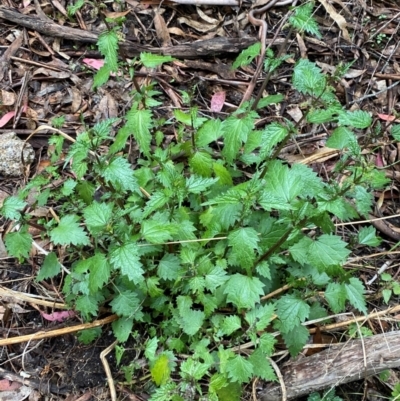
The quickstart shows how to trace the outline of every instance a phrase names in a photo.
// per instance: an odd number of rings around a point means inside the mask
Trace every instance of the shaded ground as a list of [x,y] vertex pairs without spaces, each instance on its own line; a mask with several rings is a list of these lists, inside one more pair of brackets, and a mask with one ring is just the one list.
[[[299,100],[287,82],[295,61],[302,57],[308,57],[327,71],[341,63],[353,62],[352,68],[337,87],[337,94],[344,105],[370,111],[375,119],[374,128],[359,140],[367,148],[374,147],[371,156],[380,167],[391,165],[386,174],[394,180],[390,190],[376,195],[376,216],[392,216],[391,219],[372,222],[384,239],[379,255],[367,259],[355,249],[352,256],[361,258],[352,263],[361,266],[360,277],[367,284],[372,277],[373,268],[378,269],[389,260],[392,266],[387,270],[397,280],[399,271],[396,253],[388,253],[400,239],[398,181],[400,170],[397,164],[399,145],[388,140],[386,124],[400,115],[397,84],[400,80],[400,6],[394,0],[369,2],[353,0],[343,6],[338,2],[327,8],[317,1],[315,15],[322,34],[321,40],[306,36],[296,36],[281,27],[281,23],[289,9],[285,7],[272,8],[266,16],[269,26],[268,40],[276,34],[274,49],[284,46],[284,52],[293,55],[272,78],[267,89],[267,93],[283,93],[287,96],[280,110],[266,109],[259,122],[260,126],[268,122],[271,112],[295,119],[300,110]],[[24,16],[40,16],[44,22],[47,17],[57,24],[90,32],[99,32],[106,28],[94,4],[87,4],[78,13],[76,19],[69,19],[62,13],[68,2],[14,2],[2,0],[3,6],[17,9],[20,14],[20,23],[0,18],[0,64],[2,99],[0,133],[15,131],[20,139],[25,139],[40,125],[49,124],[54,117],[65,116],[63,132],[73,136],[102,119],[123,115],[130,108],[132,83],[127,77],[113,78],[95,93],[92,89],[93,73],[102,57],[87,38],[83,41],[55,38],[23,26]],[[255,69],[255,64],[233,73],[230,67],[236,55],[227,55],[227,48],[244,48],[256,40],[258,29],[250,24],[247,18],[249,4],[238,7],[221,6],[197,8],[191,5],[163,4],[159,7],[130,0],[123,6],[129,11],[124,27],[125,39],[130,42],[120,56],[124,60],[138,49],[174,53],[173,49],[196,40],[212,40],[198,46],[204,54],[198,59],[194,54],[190,60],[182,58],[155,71],[141,68],[135,72],[141,86],[156,81],[163,103],[158,109],[159,117],[170,117],[172,108],[182,108],[182,91],[192,92],[195,102],[204,113],[224,116],[239,105]],[[32,400],[109,400],[105,371],[98,355],[114,341],[111,334],[90,345],[79,344],[72,333],[67,335],[3,347],[0,356],[0,377],[16,381],[10,374],[26,373]],[[2,338],[12,337],[79,324],[78,318],[73,318],[64,323],[46,320],[40,312],[52,313],[52,309],[21,299],[8,297],[3,294],[0,299],[2,318]],[[21,265],[3,255],[0,265],[0,285],[16,291],[62,302],[59,282],[47,288],[34,282],[34,276],[38,269],[37,254],[32,254],[28,264]],[[0,187],[1,198],[14,193],[26,183],[28,179],[49,164],[49,132],[40,132],[28,140],[35,152],[34,162],[23,178],[1,176]],[[298,148],[307,157],[324,148],[326,132],[305,133],[298,141],[282,150],[281,157],[291,161],[299,157]],[[377,378],[341,387],[338,392],[344,399],[372,399],[369,393],[388,394],[388,389]],[[135,396],[124,384],[119,385],[120,399],[138,400],[145,399],[146,388],[139,383]],[[398,329],[398,315],[370,327],[376,333]],[[114,352],[107,357],[114,380],[124,383],[124,374],[116,366]],[[314,162],[315,169],[329,174],[336,159],[328,158]],[[122,364],[128,364],[137,358],[133,343],[126,353]],[[221,111],[212,102],[217,93],[224,93],[225,100]],[[22,42],[9,54],[5,53],[19,34]],[[340,226],[337,231],[346,236],[353,231],[352,226]],[[119,3],[107,3],[107,12],[119,12]],[[377,304],[370,300],[371,308],[387,308],[377,296]],[[369,286],[370,296],[380,290],[373,281]],[[348,27],[338,27],[339,15],[346,21]],[[132,143],[131,161],[133,165],[137,149]],[[224,38],[224,48],[217,53],[220,42],[214,38]],[[175,140],[172,126],[166,140]],[[347,31],[351,33],[351,44],[344,39]],[[391,298],[391,305],[398,303],[398,298]],[[392,371],[392,382],[396,381],[396,372]]]

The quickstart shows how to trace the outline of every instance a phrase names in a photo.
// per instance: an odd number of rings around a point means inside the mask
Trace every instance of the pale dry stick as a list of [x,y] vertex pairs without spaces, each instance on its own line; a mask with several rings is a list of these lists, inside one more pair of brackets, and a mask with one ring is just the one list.
[[274,369],[279,381],[281,387],[282,397],[282,401],[286,401],[287,399],[287,392],[283,377],[281,372],[278,366],[272,358],[268,358],[269,361]]
[[33,340],[37,340],[45,338],[50,338],[67,334],[74,333],[79,331],[101,326],[108,324],[118,319],[118,316],[115,314],[107,317],[103,319],[94,321],[95,322],[81,324],[69,327],[65,327],[61,329],[57,329],[49,331],[41,331],[28,335],[13,337],[5,339],[0,339],[0,346],[5,346],[13,344],[17,344]]
[[389,261],[385,262],[379,269],[375,275],[365,284],[370,285],[378,278],[379,274],[380,275],[391,266],[392,262],[390,259]]
[[370,223],[373,221],[377,221],[390,219],[398,217],[400,217],[400,214],[397,214],[393,215],[380,217],[376,217],[366,220],[362,220],[343,223],[338,223],[334,224],[335,226],[335,227],[351,225],[360,224]]
[[117,401],[117,397],[114,382],[108,362],[105,357],[114,349],[118,342],[118,340],[116,340],[108,347],[100,353],[100,358],[102,362],[106,375],[108,384],[110,389],[110,393],[111,399],[113,401]]
[[373,254],[351,258],[347,261],[346,262],[344,265],[345,266],[351,263],[366,259],[369,259],[381,256],[391,255],[400,254],[400,251],[384,251],[386,252],[381,252]]
[[14,298],[18,301],[28,302],[32,304],[44,306],[57,309],[69,309],[68,305],[61,303],[57,303],[53,301],[48,301],[41,299],[36,295],[30,295],[16,291],[0,286],[0,297],[7,297]]

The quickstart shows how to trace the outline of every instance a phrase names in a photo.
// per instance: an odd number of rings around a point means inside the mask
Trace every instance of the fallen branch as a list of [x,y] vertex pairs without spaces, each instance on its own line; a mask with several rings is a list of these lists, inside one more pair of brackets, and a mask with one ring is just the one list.
[[[285,383],[288,400],[303,396],[313,392],[337,386],[341,384],[362,379],[379,373],[387,369],[400,367],[400,331],[395,331],[361,339],[353,340],[343,344],[333,344],[330,348],[311,356],[302,358],[296,361],[290,361],[280,368]],[[280,401],[282,397],[280,385],[274,383],[260,392],[258,396],[261,401]]]
[[[202,40],[184,44],[159,48],[140,44],[126,40],[120,44],[121,54],[127,57],[133,57],[138,55],[142,52],[147,52],[168,55],[178,58],[197,58],[200,56],[211,56],[224,53],[237,53],[253,44],[258,40],[254,37],[238,38],[217,37],[207,40]],[[10,21],[16,24],[52,37],[57,37],[84,43],[96,43],[98,39],[100,32],[91,32],[59,25],[55,23],[34,16],[22,14],[15,10],[0,6],[0,18]]]

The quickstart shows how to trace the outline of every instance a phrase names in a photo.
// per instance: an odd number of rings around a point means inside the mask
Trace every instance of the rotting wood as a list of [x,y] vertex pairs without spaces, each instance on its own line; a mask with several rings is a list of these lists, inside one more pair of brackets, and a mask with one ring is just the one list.
[[[281,367],[281,371],[286,387],[288,400],[303,396],[313,392],[337,386],[341,384],[362,379],[366,377],[378,374],[387,369],[400,367],[400,331],[386,333],[338,344],[333,344],[330,348],[311,356],[302,358],[296,361],[291,361]],[[279,385],[274,383],[269,385],[258,394],[259,401],[281,401],[281,390]]]
[[[207,40],[201,40],[184,44],[159,48],[128,41],[120,43],[121,53],[127,57],[133,57],[138,55],[142,52],[147,52],[168,55],[178,58],[194,58],[229,53],[237,53],[255,43],[258,39],[254,37],[235,38],[217,37]],[[91,32],[59,25],[30,15],[25,15],[4,6],[0,6],[0,18],[7,20],[24,27],[41,33],[46,35],[84,43],[96,43],[100,32]],[[282,41],[275,41],[276,45]]]

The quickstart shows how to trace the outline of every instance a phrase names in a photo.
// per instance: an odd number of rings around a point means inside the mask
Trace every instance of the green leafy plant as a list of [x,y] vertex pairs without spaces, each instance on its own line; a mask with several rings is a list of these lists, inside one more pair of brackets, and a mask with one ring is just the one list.
[[336,390],[332,389],[323,394],[321,397],[319,393],[314,393],[309,395],[307,399],[307,401],[342,401],[344,400],[340,397],[339,396],[335,396],[335,391]]
[[[337,148],[342,154],[331,181],[325,182],[307,166],[300,164],[290,166],[275,158],[279,149],[290,137],[297,134],[297,125],[289,121],[273,122],[258,130],[254,124],[259,115],[247,105],[222,121],[198,115],[196,108],[176,112],[174,122],[179,136],[177,142],[162,146],[154,143],[155,134],[162,131],[151,109],[159,104],[152,85],[133,94],[134,101],[115,137],[111,135],[116,119],[102,121],[78,136],[76,142],[70,146],[63,168],[72,171],[60,187],[41,191],[55,175],[59,177],[62,171],[53,167],[33,179],[19,195],[7,198],[1,209],[2,215],[19,223],[20,229],[7,235],[5,241],[9,253],[21,260],[28,257],[32,241],[27,227],[34,218],[23,212],[31,188],[38,188],[41,195],[31,207],[54,204],[59,218],[43,218],[37,222],[56,248],[63,249],[63,260],[59,262],[57,250],[44,257],[38,280],[57,277],[65,264],[69,268],[62,287],[66,300],[86,321],[95,318],[104,305],[120,317],[112,326],[115,335],[120,342],[128,341],[133,329],[148,334],[142,351],[149,363],[151,376],[158,387],[151,400],[188,399],[204,392],[201,382],[209,381],[208,398],[216,401],[224,388],[247,382],[255,376],[275,381],[275,374],[267,359],[272,355],[276,340],[270,329],[279,331],[292,355],[296,355],[308,341],[308,331],[303,324],[308,320],[343,311],[347,302],[363,313],[367,312],[362,282],[342,267],[350,251],[342,238],[334,234],[331,215],[345,220],[369,213],[372,200],[371,190],[386,185],[384,175],[367,162],[361,152],[352,128],[366,128],[372,123],[368,112],[342,110],[325,75],[311,62],[302,59],[295,67],[292,84],[305,97],[305,120],[310,123],[336,122],[337,126],[328,141],[329,146]],[[138,143],[141,153],[134,170],[127,159],[125,143],[131,135]],[[285,284],[290,284],[290,290],[275,299],[264,301],[265,295]],[[82,340],[88,341],[101,333],[97,331],[82,332]],[[374,233],[360,235],[360,242],[374,240]],[[250,357],[240,345],[250,342],[252,350]],[[218,140],[222,144],[220,152],[212,145]],[[171,375],[181,376],[179,381],[170,382]],[[339,185],[335,174],[345,174]],[[243,171],[250,166],[253,172],[250,176]],[[132,365],[127,371],[131,376],[135,370]]]
[[385,303],[388,304],[388,303],[392,296],[393,295],[399,296],[400,294],[400,285],[398,281],[393,279],[391,275],[388,273],[381,273],[380,277],[382,281],[382,295]]
[[[296,123],[286,119],[256,129],[259,109],[284,100],[282,95],[267,96],[256,103],[247,103],[224,120],[200,115],[196,107],[175,111],[169,120],[157,119],[155,110],[161,104],[154,83],[142,88],[135,82],[131,108],[124,117],[99,122],[79,135],[70,147],[63,163],[56,163],[31,180],[23,190],[5,200],[1,208],[3,217],[14,221],[14,229],[4,237],[8,253],[22,261],[28,257],[33,240],[28,229],[33,223],[53,245],[54,251],[43,257],[37,280],[59,279],[64,271],[62,286],[66,302],[87,321],[96,318],[104,308],[120,317],[111,325],[115,336],[122,344],[131,338],[148,363],[154,387],[151,401],[190,400],[200,396],[212,401],[239,399],[242,385],[257,376],[269,382],[277,379],[269,361],[279,332],[292,356],[299,354],[309,337],[305,322],[343,311],[349,305],[363,313],[367,312],[363,283],[351,272],[342,268],[350,252],[347,242],[335,233],[332,216],[345,221],[369,214],[372,203],[372,191],[386,186],[387,179],[362,153],[354,131],[371,127],[372,119],[366,111],[345,111],[335,95],[333,85],[346,67],[329,76],[308,60],[300,60],[293,69],[292,84],[302,97],[303,119]],[[289,165],[278,159],[282,147],[299,133],[301,124],[327,124],[336,126],[326,144],[338,151],[339,159],[329,181],[324,181],[308,166],[300,164]],[[102,86],[120,67],[117,56],[119,24],[100,36],[98,46],[105,59],[104,67],[94,78],[94,87]],[[317,33],[310,22],[312,9],[305,5],[294,16],[293,24],[308,32]],[[143,53],[138,61],[151,68],[172,59],[164,56]],[[379,243],[374,230],[366,228],[356,237],[362,246]],[[55,213],[52,217],[38,217],[26,213],[29,198],[29,211],[39,207],[52,207]],[[54,135],[52,161],[60,160],[65,138]],[[286,58],[267,52],[266,69],[271,72]],[[89,342],[101,334],[100,328],[80,332],[80,341]],[[132,138],[141,152],[132,164],[126,142]],[[259,52],[255,46],[240,56],[235,66],[248,62]],[[163,132],[168,125],[175,128],[176,141],[165,145]],[[123,368],[126,380],[131,381],[138,366],[133,362]],[[284,286],[286,290],[272,298],[268,294]],[[120,362],[125,348],[119,346],[116,356]],[[49,185],[56,177],[60,183],[58,187]],[[34,202],[30,196],[34,190],[37,195]]]

